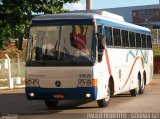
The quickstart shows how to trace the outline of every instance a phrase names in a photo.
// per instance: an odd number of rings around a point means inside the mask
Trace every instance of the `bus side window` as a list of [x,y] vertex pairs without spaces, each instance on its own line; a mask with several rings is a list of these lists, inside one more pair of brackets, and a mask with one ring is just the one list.
[[146,48],[146,44],[147,46],[146,41],[146,35],[144,34],[140,35],[142,36],[142,48]]
[[110,27],[104,27],[104,34],[106,38],[106,45],[108,46],[112,46],[113,45],[112,36],[112,28]]
[[98,33],[101,33],[102,35],[102,26],[100,25],[98,25],[97,28]]
[[98,62],[101,62],[102,60],[103,53],[104,47],[104,45],[102,41],[103,40],[102,31],[102,26],[100,25],[97,26],[97,30],[98,34],[97,32],[98,42]]
[[98,39],[98,51],[101,52],[102,50],[103,48],[104,50],[104,45],[102,41],[102,36],[103,38],[102,33],[102,25],[98,25],[97,27],[98,35],[97,33]]
[[149,35],[147,35],[147,48],[152,48],[151,36]]
[[114,46],[121,46],[121,40],[120,29],[113,28],[113,32],[114,42]]
[[136,33],[136,47],[141,47],[141,37],[140,33]]
[[129,34],[130,46],[131,47],[135,47],[135,33],[130,31]]
[[129,42],[128,39],[129,41],[128,36],[128,31],[124,30],[121,30],[122,38],[122,46],[125,47],[129,47]]

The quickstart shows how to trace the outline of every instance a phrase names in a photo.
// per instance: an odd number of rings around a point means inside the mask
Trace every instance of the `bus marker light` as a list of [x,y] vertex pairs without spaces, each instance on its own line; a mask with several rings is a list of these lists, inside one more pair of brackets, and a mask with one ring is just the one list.
[[93,79],[92,81],[92,85],[93,87],[97,87],[97,79]]
[[86,96],[88,98],[92,97],[91,96],[91,94],[87,93]]
[[60,94],[54,94],[53,97],[59,99],[63,99],[64,97],[64,95]]

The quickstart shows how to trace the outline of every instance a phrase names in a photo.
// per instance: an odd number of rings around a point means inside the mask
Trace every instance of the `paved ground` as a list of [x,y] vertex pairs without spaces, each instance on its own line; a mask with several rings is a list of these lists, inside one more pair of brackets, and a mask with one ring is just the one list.
[[7,119],[21,119],[19,118],[26,119],[33,119],[31,118],[38,119],[44,119],[42,118],[51,119],[55,119],[53,118],[60,119],[68,119],[66,118],[74,119],[78,118],[80,119],[87,118],[88,114],[93,113],[154,113],[156,118],[160,118],[160,114],[157,115],[157,113],[160,113],[160,75],[154,75],[154,78],[150,84],[146,86],[145,93],[142,95],[137,96],[139,97],[131,97],[128,93],[119,95],[112,97],[108,108],[98,108],[96,101],[91,102],[71,101],[64,101],[60,103],[58,108],[57,109],[53,109],[51,110],[47,109],[43,102],[44,101],[28,101],[25,96],[24,91],[23,89],[13,90],[6,90],[0,91],[0,115],[1,113],[0,119],[6,119],[5,117],[11,117]]

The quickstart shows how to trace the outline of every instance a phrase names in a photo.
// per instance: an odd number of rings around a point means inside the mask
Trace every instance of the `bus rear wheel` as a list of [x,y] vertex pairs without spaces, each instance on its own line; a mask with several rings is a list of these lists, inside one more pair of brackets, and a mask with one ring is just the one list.
[[140,87],[139,94],[143,94],[145,89],[144,79],[143,81],[142,79],[142,83]]
[[98,105],[100,108],[107,107],[109,103],[110,99],[110,87],[108,85],[107,93],[106,97],[100,100],[97,100]]
[[138,96],[139,95],[140,87],[140,82],[138,78],[137,83],[137,87],[134,89],[130,90],[131,97],[132,96]]
[[141,80],[141,84],[139,94],[143,94],[145,89],[145,83],[146,77],[146,73],[143,74],[143,79]]
[[56,108],[58,104],[58,101],[45,101],[45,105],[49,108]]

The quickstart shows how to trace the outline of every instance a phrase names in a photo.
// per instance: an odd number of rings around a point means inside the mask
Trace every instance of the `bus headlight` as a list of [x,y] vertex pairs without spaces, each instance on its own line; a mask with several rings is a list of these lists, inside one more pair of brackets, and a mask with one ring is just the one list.
[[88,87],[92,86],[92,80],[86,80],[86,86]]
[[26,79],[26,87],[39,87],[39,80],[37,79]]
[[88,92],[86,95],[87,98],[90,98],[91,96],[90,92],[89,94]]
[[97,85],[97,80],[95,79],[79,79],[78,82],[78,87],[96,87]]

